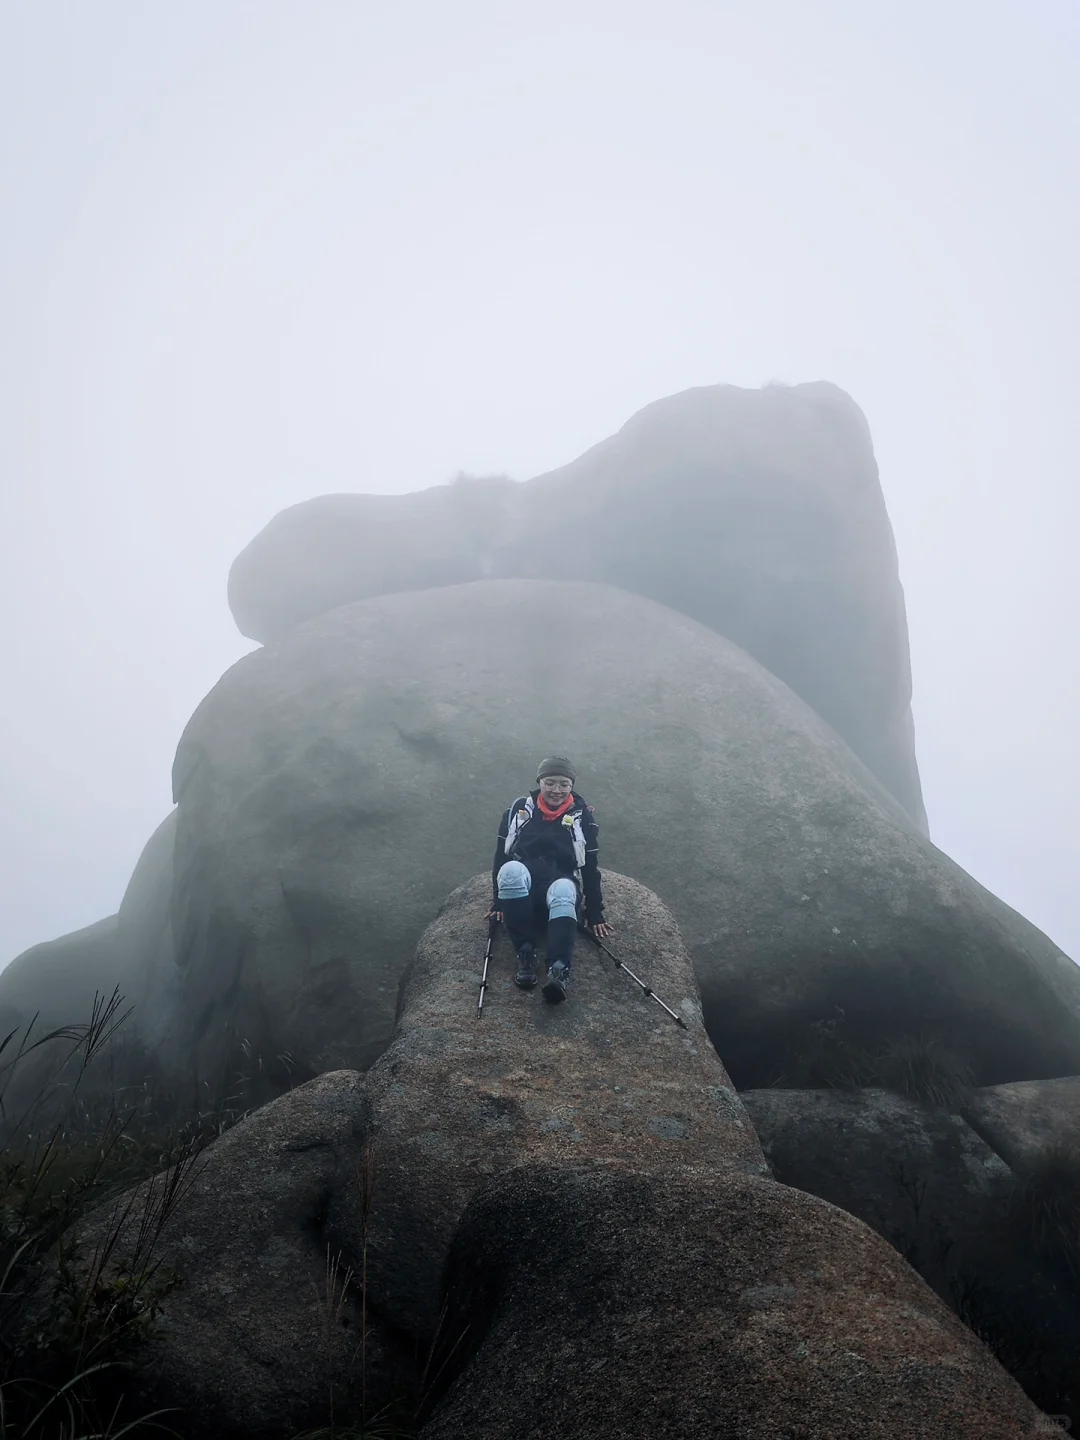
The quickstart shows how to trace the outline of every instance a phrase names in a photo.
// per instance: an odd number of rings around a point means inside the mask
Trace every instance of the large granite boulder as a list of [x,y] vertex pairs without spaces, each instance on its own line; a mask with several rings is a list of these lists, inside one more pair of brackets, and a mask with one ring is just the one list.
[[[740,1094],[777,1180],[818,1196],[858,1217],[887,1239],[954,1310],[975,1329],[1036,1401],[1050,1412],[1080,1417],[1080,1298],[1075,1275],[1032,1242],[1031,1226],[1016,1206],[1018,1176],[1002,1156],[1023,1153],[1011,1140],[1012,1126],[1004,1130],[1004,1146],[989,1145],[959,1114],[881,1090],[785,1090],[777,1088]],[[993,1097],[1029,1086],[1005,1086],[974,1092],[961,1104],[964,1111],[992,1116]],[[1028,1082],[1033,1087],[1058,1091],[1074,1081]]]
[[[514,954],[504,934],[495,948],[483,1016],[477,1017],[489,876],[479,875],[453,893],[422,938],[405,987],[395,1041],[369,1074],[372,1134],[378,1157],[378,1179],[369,1246],[373,1305],[402,1328],[433,1329],[437,1319],[443,1270],[455,1226],[481,1179],[528,1162],[574,1163],[585,1156],[595,1163],[661,1171],[674,1165],[767,1174],[758,1140],[704,1029],[692,967],[671,915],[655,896],[631,879],[608,874],[609,912],[623,939],[622,957],[685,1022],[682,1029],[586,941],[579,943],[569,1001],[553,1007],[537,991],[523,992],[513,984]],[[342,1236],[357,1233],[359,1196],[342,1196]]]
[[983,1271],[1001,1242],[1001,1217],[1010,1175],[1009,1167],[956,1114],[878,1089],[838,1090],[790,1090],[776,1088],[741,1092],[775,1179],[820,1197],[857,1216],[889,1240],[936,1290],[948,1298],[950,1281],[959,1274]]
[[1038,1165],[1042,1157],[1052,1150],[1071,1151],[1080,1159],[1080,1076],[1071,1075],[1049,1080],[1025,1081],[971,1090],[962,1107],[966,1121],[1016,1172],[1023,1173]]
[[744,648],[824,716],[924,829],[925,819],[914,749],[906,616],[894,545],[867,424],[857,405],[834,384],[816,383],[749,390],[729,385],[700,387],[656,401],[632,417],[620,431],[566,466],[518,485],[501,478],[458,482],[403,496],[330,495],[296,505],[276,516],[236,559],[229,578],[229,600],[242,633],[265,642],[336,606],[368,597],[488,578],[594,579],[645,595],[692,616]]
[[201,1155],[166,1213],[167,1177],[159,1177],[82,1224],[74,1252],[85,1266],[106,1253],[105,1281],[154,1261],[165,1280],[152,1333],[135,1362],[132,1390],[142,1409],[175,1402],[180,1433],[279,1440],[326,1418],[333,1383],[336,1426],[354,1425],[365,1407],[406,1418],[438,1405],[424,1436],[592,1435],[893,1435],[1018,1437],[1033,1432],[1038,1412],[894,1251],[838,1209],[769,1180],[753,1128],[705,1034],[689,960],[669,912],[638,883],[611,875],[610,904],[629,958],[684,1019],[681,1028],[597,954],[578,955],[570,1000],[558,1008],[513,987],[506,945],[495,952],[484,1015],[476,1013],[486,880],[481,874],[452,894],[423,937],[403,989],[396,1041],[369,1074],[327,1073],[248,1116]]
[[[373,1413],[392,1397],[408,1390],[412,1374],[412,1346],[400,1342],[375,1315],[362,1314],[359,1244],[343,1255],[327,1238],[326,1218],[334,1193],[353,1182],[362,1164],[365,1113],[363,1077],[349,1071],[325,1074],[243,1118],[201,1154],[97,1210],[68,1237],[69,1260],[88,1291],[98,1275],[104,1288],[127,1273],[143,1288],[143,1304],[155,1304],[154,1323],[130,1366],[126,1415],[169,1407],[168,1424],[180,1435],[286,1440],[314,1421],[327,1418],[332,1394],[338,1422],[359,1421],[367,1393]],[[43,1325],[50,1310],[48,1278],[44,1278],[37,1307]],[[363,1328],[365,1369],[358,1362]]]
[[1051,942],[936,850],[830,728],[784,685],[729,641],[673,610],[611,587],[565,582],[493,581],[383,597],[337,608],[236,663],[201,704],[182,736],[173,773],[178,813],[173,919],[178,962],[185,973],[177,1059],[208,1067],[230,1034],[270,1055],[287,1054],[296,1074],[368,1066],[389,1042],[399,982],[420,933],[446,893],[488,861],[500,812],[530,784],[538,756],[569,751],[600,823],[602,862],[634,876],[665,899],[681,926],[700,982],[709,1033],[740,1089],[774,1080],[810,1027],[842,1007],[852,1039],[867,1046],[905,1033],[943,1033],[983,1084],[1080,1072],[1080,971]]
[[746,1440],[1027,1440],[1052,1427],[986,1350],[887,1244],[854,1218],[800,1191],[731,1171],[703,1175],[675,1167],[642,1175],[536,1165],[488,1182],[467,1213],[452,1250],[446,1334],[461,1341],[465,1367],[420,1435],[423,1440],[702,1440],[728,1436]]

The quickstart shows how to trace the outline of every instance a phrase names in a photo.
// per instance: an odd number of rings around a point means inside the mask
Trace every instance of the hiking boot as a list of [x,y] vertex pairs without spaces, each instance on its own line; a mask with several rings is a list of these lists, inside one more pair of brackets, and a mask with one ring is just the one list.
[[545,999],[553,1003],[559,1003],[566,999],[568,982],[570,978],[570,967],[561,961],[557,961],[549,967],[547,978],[542,990]]
[[533,945],[525,942],[517,952],[517,971],[514,982],[519,988],[530,989],[535,987],[538,981],[536,958]]

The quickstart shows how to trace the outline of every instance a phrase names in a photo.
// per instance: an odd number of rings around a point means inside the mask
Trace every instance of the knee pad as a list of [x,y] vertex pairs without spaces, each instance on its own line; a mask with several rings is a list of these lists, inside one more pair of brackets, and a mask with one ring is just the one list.
[[549,919],[566,918],[577,918],[577,889],[573,880],[566,878],[556,879],[549,887],[546,896]]
[[515,899],[528,897],[531,890],[531,873],[523,863],[516,861],[508,861],[501,866],[497,874],[498,895],[500,899]]

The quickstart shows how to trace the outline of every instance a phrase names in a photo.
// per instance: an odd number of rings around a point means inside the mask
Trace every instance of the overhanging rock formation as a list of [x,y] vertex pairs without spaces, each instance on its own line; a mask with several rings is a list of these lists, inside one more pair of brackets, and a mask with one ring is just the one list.
[[857,405],[838,386],[816,383],[749,390],[729,385],[700,387],[661,399],[634,415],[619,432],[564,467],[518,485],[500,478],[463,482],[400,496],[349,494],[318,497],[279,513],[236,559],[229,578],[229,602],[242,633],[266,642],[336,606],[369,597],[491,578],[595,579],[655,599],[702,622],[746,650],[825,718],[923,829],[925,819],[914,746],[906,615],[895,550],[867,424]]

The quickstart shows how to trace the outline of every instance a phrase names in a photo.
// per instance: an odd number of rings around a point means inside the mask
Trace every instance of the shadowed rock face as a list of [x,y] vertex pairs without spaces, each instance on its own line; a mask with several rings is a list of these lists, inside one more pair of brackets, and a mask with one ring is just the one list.
[[733,1171],[697,1174],[674,1169],[641,1174],[597,1173],[571,1166],[529,1166],[489,1182],[472,1203],[455,1239],[449,1271],[448,1337],[462,1336],[466,1367],[422,1432],[423,1440],[652,1440],[656,1437],[735,1437],[741,1440],[868,1440],[1030,1440],[1046,1422],[985,1350],[886,1243],[855,1219],[812,1196]]
[[[640,967],[687,1023],[683,1031],[608,962],[585,950],[577,957],[572,999],[557,1009],[513,986],[511,949],[502,935],[491,967],[486,1014],[477,1019],[477,998],[491,880],[481,875],[456,891],[424,934],[405,987],[395,1043],[371,1073],[328,1072],[247,1117],[206,1150],[186,1198],[164,1228],[160,1259],[184,1281],[162,1301],[161,1325],[144,1365],[147,1403],[183,1404],[196,1434],[291,1435],[322,1403],[331,1364],[342,1414],[354,1413],[362,1391],[354,1353],[360,1321],[355,1285],[328,1337],[323,1324],[326,1254],[341,1255],[340,1273],[369,1274],[369,1394],[373,1410],[399,1396],[410,1380],[408,1357],[437,1329],[443,1272],[457,1222],[480,1183],[527,1160],[572,1161],[662,1168],[766,1170],[756,1137],[705,1032],[692,968],[672,918],[655,896],[626,878],[609,874],[609,908],[622,936],[625,960]],[[375,1160],[367,1255],[363,1256],[365,1155]],[[113,1214],[105,1209],[80,1231],[88,1250],[101,1243]],[[143,1186],[120,1255],[130,1253],[148,1186]]]
[[[359,1247],[351,1248],[336,1271],[334,1297],[328,1301],[328,1251],[324,1220],[335,1193],[357,1183],[366,1117],[363,1076],[339,1071],[323,1075],[239,1121],[196,1160],[180,1199],[163,1225],[152,1257],[181,1282],[165,1293],[152,1335],[141,1350],[130,1388],[147,1410],[159,1406],[180,1407],[168,1420],[184,1435],[286,1440],[324,1412],[332,1379],[340,1414],[359,1416],[364,1385],[356,1355],[361,1328],[360,1297],[345,1279],[349,1265],[360,1266]],[[104,1246],[120,1221],[120,1236],[112,1266],[138,1255],[142,1219],[161,1215],[161,1177],[97,1211],[78,1230],[81,1255],[87,1259]],[[372,1395],[385,1398],[408,1385],[410,1347],[398,1342],[374,1316],[367,1317],[367,1384]],[[136,1273],[148,1262],[145,1250]]]
[[385,597],[334,610],[233,666],[201,705],[183,734],[174,771],[178,816],[174,926],[184,986],[181,1058],[211,1069],[228,1033],[253,1040],[309,1069],[364,1068],[389,1044],[398,985],[422,929],[447,893],[489,861],[499,815],[530,783],[537,757],[570,752],[601,826],[601,864],[633,875],[665,899],[680,924],[701,986],[708,1029],[738,1087],[777,1080],[813,1024],[844,1008],[849,1038],[866,1045],[903,1033],[942,1033],[984,1083],[1080,1072],[1080,972],[1054,945],[937,851],[821,719],[764,669],[714,632],[665,607],[608,586],[532,581],[495,581]]
[[422,939],[407,982],[395,1042],[369,1074],[369,1087],[380,1178],[370,1244],[375,1306],[399,1325],[432,1327],[437,1316],[442,1268],[455,1225],[481,1178],[527,1162],[577,1163],[583,1155],[598,1163],[662,1170],[672,1165],[767,1172],[756,1136],[704,1029],[692,966],[669,912],[639,883],[608,873],[607,910],[621,937],[619,956],[687,1021],[683,1031],[583,939],[579,942],[569,1000],[558,1007],[513,985],[514,955],[504,933],[495,948],[483,1018],[476,1018],[491,878],[480,875],[454,893]]
[[[1038,1128],[1048,1141],[1076,1133],[1076,1115],[1062,1103],[1071,1086],[1074,1100],[1079,1081],[1070,1079],[974,1090],[962,1104],[963,1112],[988,1118],[984,1138],[958,1114],[880,1090],[765,1090],[740,1093],[776,1179],[823,1198],[869,1224],[901,1253],[946,1302],[954,1305],[1024,1382],[1029,1394],[1055,1412],[1075,1402],[1080,1335],[1080,1294],[1070,1267],[1032,1243],[1030,1224],[1014,1212],[1014,1163]],[[1017,1103],[1016,1092],[1042,1091],[1042,1106],[1028,1092]]]
[[1022,1082],[972,1090],[962,1106],[965,1119],[1012,1167],[1023,1173],[1051,1147],[1071,1149],[1080,1157],[1080,1076],[1069,1076],[1051,1080]]
[[954,1113],[921,1105],[884,1090],[789,1090],[778,1088],[744,1092],[742,1096],[776,1179],[827,1200],[865,1221],[903,1252],[938,1292],[947,1295],[949,1275],[965,1267],[984,1265],[993,1247],[1000,1244],[999,1221],[1009,1178],[1008,1166]]
[[700,387],[656,401],[571,464],[521,484],[495,479],[461,482],[403,496],[337,495],[321,497],[281,512],[238,557],[229,576],[229,600],[241,632],[265,642],[333,607],[368,597],[490,578],[595,579],[647,596],[691,616],[738,644],[789,685],[834,727],[922,827],[926,828],[914,748],[906,616],[895,551],[866,420],[851,398],[832,384],[819,383],[748,390],[726,385]]

